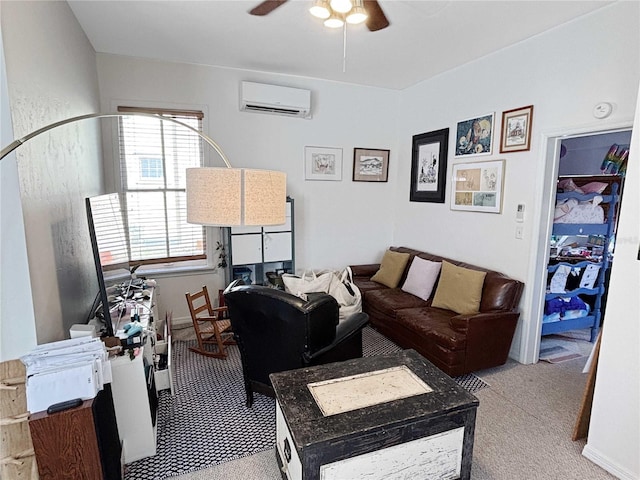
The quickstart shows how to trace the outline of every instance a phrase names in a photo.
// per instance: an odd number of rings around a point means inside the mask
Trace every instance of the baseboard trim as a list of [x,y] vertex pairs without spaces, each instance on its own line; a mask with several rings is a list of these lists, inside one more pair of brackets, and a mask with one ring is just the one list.
[[594,463],[621,480],[638,480],[638,477],[628,470],[612,461],[609,457],[591,447],[588,444],[583,448],[582,455]]
[[177,329],[186,328],[190,326],[192,326],[192,321],[191,317],[174,317],[171,324],[172,328]]

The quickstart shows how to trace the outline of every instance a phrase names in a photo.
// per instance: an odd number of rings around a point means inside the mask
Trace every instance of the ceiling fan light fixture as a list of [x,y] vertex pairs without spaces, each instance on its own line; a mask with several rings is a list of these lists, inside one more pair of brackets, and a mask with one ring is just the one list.
[[352,9],[353,5],[351,1],[352,0],[331,0],[330,3],[331,9],[336,12],[343,13],[349,12]]
[[339,15],[334,12],[331,16],[324,21],[324,25],[327,27],[332,28],[339,28],[343,26],[344,24],[344,20],[341,15]]
[[346,19],[347,23],[352,24],[359,24],[364,22],[368,18],[368,14],[364,8],[361,4],[361,2],[356,1],[356,3],[350,12],[347,14]]
[[328,0],[315,0],[309,11],[312,15],[318,18],[325,19],[329,18],[331,14],[331,10],[330,9]]

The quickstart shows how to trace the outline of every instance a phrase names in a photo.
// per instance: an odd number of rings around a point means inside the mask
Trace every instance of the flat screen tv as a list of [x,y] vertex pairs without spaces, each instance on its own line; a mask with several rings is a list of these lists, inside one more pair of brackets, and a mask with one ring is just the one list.
[[86,198],[86,205],[89,230],[99,287],[98,295],[100,306],[96,308],[95,316],[104,323],[104,336],[114,336],[114,324],[117,329],[124,308],[124,301],[127,297],[131,283],[130,260],[130,251],[127,232],[120,195],[116,193],[102,195]]

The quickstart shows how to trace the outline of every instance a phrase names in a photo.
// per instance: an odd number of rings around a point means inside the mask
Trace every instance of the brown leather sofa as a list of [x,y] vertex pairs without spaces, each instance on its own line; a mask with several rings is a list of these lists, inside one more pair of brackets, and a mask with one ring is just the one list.
[[[518,306],[524,286],[522,282],[510,278],[500,273],[439,256],[404,247],[390,247],[392,251],[411,254],[397,289],[389,288],[370,279],[378,270],[380,264],[359,265],[351,266],[355,284],[361,289],[363,300],[363,311],[369,315],[370,322],[375,329],[404,349],[414,349],[450,376],[459,376],[463,374],[501,365],[506,362],[519,316]],[[461,267],[486,272],[478,314],[458,314],[452,311],[431,306],[434,293],[425,301],[401,289],[414,255],[435,262],[445,261]]]

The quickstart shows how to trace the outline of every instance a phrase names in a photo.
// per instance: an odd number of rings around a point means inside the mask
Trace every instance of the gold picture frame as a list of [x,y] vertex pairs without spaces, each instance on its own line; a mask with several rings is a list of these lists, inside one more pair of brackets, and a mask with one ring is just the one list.
[[500,153],[506,153],[524,151],[530,150],[531,146],[532,120],[534,105],[530,105],[528,106],[506,111],[502,113],[502,128],[500,149]]

